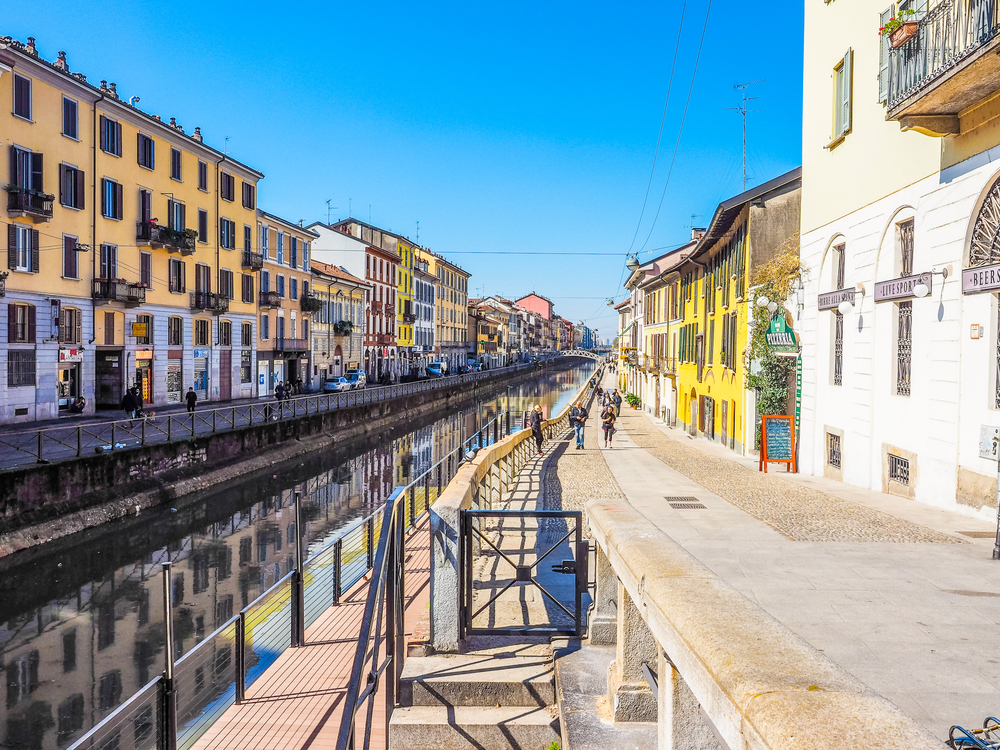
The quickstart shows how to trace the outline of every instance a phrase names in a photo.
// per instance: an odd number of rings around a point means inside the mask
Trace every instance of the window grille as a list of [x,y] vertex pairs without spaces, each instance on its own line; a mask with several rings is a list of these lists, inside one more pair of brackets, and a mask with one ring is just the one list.
[[910,396],[911,376],[912,342],[912,302],[906,301],[898,304],[897,351],[897,366],[896,391],[897,395]]
[[841,462],[842,458],[841,449],[841,436],[837,434],[827,433],[828,452],[827,463],[836,468],[841,468]]
[[1000,409],[1000,305],[998,305],[998,324],[997,333],[996,356],[996,373],[995,396],[995,405],[997,409]]
[[36,378],[36,368],[35,349],[8,349],[8,387],[20,387],[25,386],[34,387]]
[[889,480],[908,486],[909,482],[909,460],[892,454],[888,454],[889,466]]
[[846,248],[845,244],[840,244],[834,248],[837,255],[836,288],[839,289],[843,288],[845,281],[846,259]]
[[901,276],[911,276],[913,271],[914,233],[914,223],[912,219],[898,224],[898,233],[900,250],[901,266]]
[[835,312],[834,362],[833,384],[837,386],[842,385],[843,367],[843,345],[844,323],[844,316],[839,312]]

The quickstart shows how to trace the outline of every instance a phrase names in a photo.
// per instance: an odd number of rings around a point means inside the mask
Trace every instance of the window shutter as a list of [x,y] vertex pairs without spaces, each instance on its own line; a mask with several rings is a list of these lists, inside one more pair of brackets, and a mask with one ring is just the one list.
[[851,116],[852,104],[851,100],[852,88],[852,62],[853,52],[849,49],[844,58],[843,65],[843,81],[842,104],[843,108],[842,119],[842,127],[841,136],[851,130]]
[[67,319],[69,315],[69,309],[61,309],[59,313],[57,338],[59,343],[66,343],[66,336],[69,330],[67,324]]
[[186,228],[186,205],[181,204],[180,207],[180,226],[176,228],[180,231],[184,231]]
[[68,237],[64,237],[64,274],[68,277],[73,278],[77,278],[77,261],[76,246],[77,242],[74,238]]
[[36,309],[34,305],[27,305],[27,312],[28,323],[27,328],[27,343],[36,343]]
[[108,184],[106,178],[102,178],[101,183],[101,208],[102,216],[108,216],[107,198],[108,194],[107,190]]
[[33,153],[31,156],[31,169],[32,173],[31,180],[32,189],[39,191],[43,191],[43,153]]
[[9,152],[10,166],[10,184],[15,185],[21,184],[18,172],[19,161],[18,156],[18,149],[14,146],[10,146]]
[[107,125],[106,127],[107,119],[102,114],[100,117],[100,146],[102,150],[107,151],[108,147],[107,140]]
[[78,344],[82,344],[82,310],[78,310],[74,312],[75,328],[75,334],[74,343]]
[[75,170],[76,190],[76,203],[75,207],[81,209],[85,208],[85,178],[83,170]]
[[119,183],[115,183],[115,219],[121,219],[123,215],[123,185]]
[[59,164],[59,201],[61,205],[68,205],[67,202],[68,197],[66,194],[66,175],[68,168],[63,164]]
[[144,162],[143,147],[143,136],[140,132],[137,136],[137,163],[144,166],[149,166]]
[[8,303],[8,332],[7,339],[8,343],[15,343],[17,335],[16,320],[16,305],[12,303]]
[[121,155],[121,148],[122,144],[121,141],[122,137],[121,124],[120,122],[114,122],[115,140],[115,146],[114,153],[119,156]]
[[40,232],[37,230],[30,230],[31,252],[31,273],[39,273],[40,255]]
[[167,226],[173,229],[179,229],[174,224],[175,209],[174,207],[175,203],[173,199],[168,199],[167,214]]
[[[889,66],[889,55],[890,45],[888,36],[881,36],[880,41],[879,91],[879,103],[886,103],[888,98]],[[879,28],[882,28],[889,20],[892,16],[892,8],[891,6],[880,14]]]
[[180,287],[179,292],[186,292],[186,263],[182,261],[179,262],[180,268]]
[[8,268],[15,269],[17,265],[17,249],[16,245],[17,241],[17,226],[11,223],[12,224],[8,224]]

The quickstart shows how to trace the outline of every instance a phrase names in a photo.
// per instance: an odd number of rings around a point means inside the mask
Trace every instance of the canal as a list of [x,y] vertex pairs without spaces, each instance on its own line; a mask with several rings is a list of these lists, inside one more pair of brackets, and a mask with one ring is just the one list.
[[559,412],[595,368],[596,362],[575,359],[539,372],[538,378],[487,393],[482,400],[346,447],[331,449],[177,502],[0,559],[0,650],[6,693],[0,708],[0,746],[14,750],[54,750],[68,746],[162,670],[164,644],[161,563],[172,560],[174,641],[178,659],[292,569],[296,534],[293,507],[296,498],[302,498],[303,538],[308,555],[384,502],[395,487],[409,483],[507,405],[517,414],[539,403],[546,417]]

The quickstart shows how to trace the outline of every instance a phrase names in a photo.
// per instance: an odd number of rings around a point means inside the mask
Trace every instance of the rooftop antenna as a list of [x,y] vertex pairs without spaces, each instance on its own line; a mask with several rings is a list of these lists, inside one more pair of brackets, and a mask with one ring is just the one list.
[[415,243],[419,245],[419,220],[417,220],[416,223],[416,234]]
[[326,202],[328,215],[328,219],[327,224],[329,225],[331,222],[331,210],[337,210],[339,207],[331,207],[332,199],[328,199],[324,202]]
[[227,136],[226,136],[224,140],[224,155],[228,155],[228,143],[231,137]]
[[367,223],[371,224],[371,204],[368,204],[369,210],[369,222]]
[[760,79],[754,81],[736,84],[733,88],[740,89],[742,98],[741,105],[737,107],[725,108],[726,110],[737,111],[742,115],[742,155],[743,191],[746,192],[748,180],[747,169],[747,148],[746,125],[746,117],[748,113],[762,111],[757,109],[747,109],[747,102],[760,99],[760,97],[748,97],[746,90],[748,86],[763,82],[767,79]]
[[352,207],[351,209],[352,203],[352,199],[349,198],[349,217],[352,217]]

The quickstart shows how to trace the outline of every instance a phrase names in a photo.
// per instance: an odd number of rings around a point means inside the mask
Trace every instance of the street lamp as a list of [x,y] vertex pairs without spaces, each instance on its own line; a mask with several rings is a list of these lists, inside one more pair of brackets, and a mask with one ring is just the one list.
[[631,255],[627,257],[625,264],[627,269],[633,272],[639,268],[639,261],[635,256]]
[[837,309],[841,315],[846,315],[854,309],[854,306],[849,300],[845,299],[840,302]]
[[766,296],[762,295],[756,299],[756,304],[761,307],[766,307],[769,305],[770,301]]

